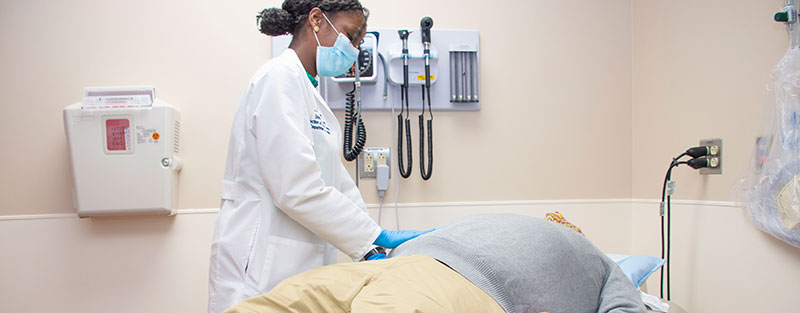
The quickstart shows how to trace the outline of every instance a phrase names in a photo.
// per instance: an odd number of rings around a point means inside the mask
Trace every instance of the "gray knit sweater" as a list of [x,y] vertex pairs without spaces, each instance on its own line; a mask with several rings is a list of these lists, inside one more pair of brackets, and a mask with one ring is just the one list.
[[507,313],[548,312],[553,313],[610,312],[619,313],[644,312],[644,306],[634,285],[615,264],[583,236],[564,226],[532,217],[506,214],[472,216],[458,219],[432,232],[409,241],[390,252],[389,257],[419,254],[434,258],[446,264],[494,298]]

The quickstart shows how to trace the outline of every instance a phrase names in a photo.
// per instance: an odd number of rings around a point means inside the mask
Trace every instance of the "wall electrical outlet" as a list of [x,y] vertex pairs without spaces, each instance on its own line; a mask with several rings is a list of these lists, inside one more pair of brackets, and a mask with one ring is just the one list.
[[378,152],[376,160],[377,165],[387,165],[387,154],[383,152]]
[[363,156],[363,169],[365,173],[374,173],[376,164],[375,163],[375,158],[373,154],[371,153],[364,153]]
[[709,147],[709,154],[705,157],[709,159],[710,167],[702,168],[698,171],[702,175],[717,175],[722,174],[722,138],[715,138],[713,139],[704,139],[699,141],[700,145]]
[[[359,172],[361,178],[376,178],[377,174],[376,170],[378,165],[388,165],[391,169],[390,156],[390,147],[368,147],[363,149],[359,157]],[[391,171],[389,171],[389,172],[391,176]]]

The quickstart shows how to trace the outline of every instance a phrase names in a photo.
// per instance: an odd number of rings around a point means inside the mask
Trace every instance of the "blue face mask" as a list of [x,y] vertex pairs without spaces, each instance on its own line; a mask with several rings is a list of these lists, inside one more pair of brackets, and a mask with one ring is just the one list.
[[348,38],[337,30],[330,21],[323,13],[326,20],[338,34],[338,36],[333,47],[322,47],[315,31],[314,34],[318,44],[316,58],[316,63],[317,71],[320,76],[333,77],[346,73],[354,64],[358,56],[358,49],[353,46]]

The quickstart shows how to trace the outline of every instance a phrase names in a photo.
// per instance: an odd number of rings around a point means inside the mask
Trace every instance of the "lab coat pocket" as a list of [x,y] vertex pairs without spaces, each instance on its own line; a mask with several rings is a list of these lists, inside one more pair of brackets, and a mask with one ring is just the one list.
[[260,222],[260,220],[256,220],[253,227],[252,233],[248,247],[247,257],[245,261],[245,265],[243,269],[243,273],[246,278],[248,273],[251,269],[250,268],[252,265],[255,255],[256,242],[258,238]]
[[325,246],[321,244],[317,244],[275,236],[270,236],[268,242],[267,255],[259,288],[262,292],[266,292],[270,290],[281,281],[289,277],[324,265],[324,254]]

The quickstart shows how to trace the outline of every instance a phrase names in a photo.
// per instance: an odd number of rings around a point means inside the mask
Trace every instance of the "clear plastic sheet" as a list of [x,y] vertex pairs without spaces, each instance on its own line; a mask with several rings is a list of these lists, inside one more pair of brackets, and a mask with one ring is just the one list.
[[754,223],[762,230],[800,249],[800,48],[793,46],[773,69],[772,84],[768,87],[771,99],[765,110],[765,118],[763,124],[763,135],[757,139],[752,159],[742,179],[733,189],[734,196],[746,209]]

